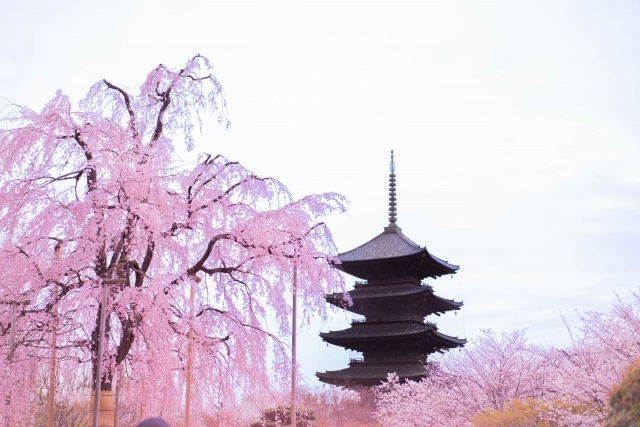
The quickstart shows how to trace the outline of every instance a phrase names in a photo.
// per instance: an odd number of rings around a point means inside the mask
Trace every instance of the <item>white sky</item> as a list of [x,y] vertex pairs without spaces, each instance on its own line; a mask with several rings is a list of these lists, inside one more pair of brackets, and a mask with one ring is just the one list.
[[[576,323],[575,310],[607,310],[615,294],[640,285],[640,156],[638,116],[640,105],[640,3],[634,1],[554,0],[382,1],[110,1],[0,1],[0,97],[38,109],[60,88],[77,102],[94,82],[102,78],[134,88],[158,62],[177,68],[197,52],[210,58],[228,96],[231,131],[213,130],[199,150],[223,153],[262,175],[278,177],[299,197],[312,192],[339,191],[352,200],[349,214],[330,221],[340,251],[349,250],[378,234],[387,223],[388,150],[396,151],[398,183],[398,222],[406,235],[436,255],[462,267],[457,275],[433,282],[438,294],[465,301],[461,313],[438,319],[441,333],[473,338],[482,327],[503,331],[528,327],[531,342],[561,344],[567,341],[559,313]],[[347,367],[348,355],[343,349],[326,347],[317,337],[318,331],[347,326],[346,316],[335,313],[331,323],[306,328],[299,355],[307,384],[316,385],[313,372]]]

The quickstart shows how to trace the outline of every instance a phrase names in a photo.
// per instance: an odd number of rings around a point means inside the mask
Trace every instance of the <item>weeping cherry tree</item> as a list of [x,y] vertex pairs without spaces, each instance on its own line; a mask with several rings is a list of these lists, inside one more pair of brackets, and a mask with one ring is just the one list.
[[[87,389],[96,382],[96,361],[102,356],[101,390],[110,392],[118,381],[131,397],[120,405],[135,405],[140,415],[159,414],[177,421],[182,415],[188,358],[193,370],[193,416],[237,393],[284,379],[289,371],[287,349],[276,337],[290,332],[291,296],[294,266],[297,271],[299,300],[304,318],[324,309],[324,292],[343,285],[333,267],[335,246],[322,217],[344,209],[344,199],[336,194],[310,195],[296,201],[276,179],[259,177],[236,162],[219,155],[201,154],[198,161],[188,165],[180,163],[174,147],[183,143],[188,151],[195,149],[195,132],[203,127],[201,120],[213,116],[224,126],[228,124],[224,94],[207,58],[197,55],[178,71],[159,64],[135,93],[103,79],[95,84],[76,110],[59,90],[39,113],[22,106],[6,107],[0,142],[0,335],[7,355],[0,360],[0,419],[7,423],[29,419],[38,391],[33,372],[48,366],[54,353],[59,379],[87,374]],[[107,290],[103,355],[98,355],[102,286]]]

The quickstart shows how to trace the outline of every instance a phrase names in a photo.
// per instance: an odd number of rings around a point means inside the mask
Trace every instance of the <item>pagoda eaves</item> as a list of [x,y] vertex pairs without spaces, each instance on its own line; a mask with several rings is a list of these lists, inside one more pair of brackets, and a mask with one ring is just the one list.
[[321,372],[316,373],[316,376],[323,382],[334,385],[350,387],[355,386],[371,386],[380,385],[380,378],[387,378],[389,373],[394,373],[400,378],[407,380],[418,381],[426,376],[426,365],[409,361],[409,363],[405,363],[401,360],[384,364],[373,364],[364,362],[362,359],[352,359],[348,368],[333,371]]
[[382,342],[390,346],[396,346],[404,341],[411,341],[414,348],[421,352],[426,353],[464,346],[466,340],[439,333],[434,323],[411,321],[399,321],[379,323],[367,322],[355,323],[349,328],[342,330],[319,333],[323,340],[331,344],[338,345],[351,350],[362,352],[373,347],[379,347]]

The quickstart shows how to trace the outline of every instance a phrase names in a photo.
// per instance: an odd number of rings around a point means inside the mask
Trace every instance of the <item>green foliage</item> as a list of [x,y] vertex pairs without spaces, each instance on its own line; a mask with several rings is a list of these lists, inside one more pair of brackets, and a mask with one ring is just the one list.
[[488,410],[478,414],[472,418],[474,427],[556,427],[558,424],[548,419],[549,407],[542,402],[532,399],[528,399],[522,400],[518,399],[514,399],[507,404],[503,410]]
[[606,422],[606,427],[635,427],[640,426],[640,360],[638,360],[627,369],[621,382],[613,388],[610,395],[609,408],[609,413]]
[[[283,426],[292,424],[291,415],[291,408],[279,406],[276,408],[269,408],[265,410],[262,415],[262,420],[251,424],[251,427],[274,427],[279,425]],[[312,427],[311,421],[315,420],[316,418],[313,410],[301,409],[296,410],[297,418],[296,427]]]
[[560,399],[556,399],[544,402],[529,398],[523,400],[513,399],[501,410],[489,409],[472,417],[473,427],[564,427],[570,419],[584,420],[595,414],[596,410],[593,405],[582,403],[569,403]]
[[[80,401],[68,402],[64,401],[62,402],[56,402],[54,424],[57,427],[85,427],[87,422],[87,409],[89,405],[89,401]],[[34,427],[43,427],[47,426],[47,411],[46,400],[37,409],[34,422]]]

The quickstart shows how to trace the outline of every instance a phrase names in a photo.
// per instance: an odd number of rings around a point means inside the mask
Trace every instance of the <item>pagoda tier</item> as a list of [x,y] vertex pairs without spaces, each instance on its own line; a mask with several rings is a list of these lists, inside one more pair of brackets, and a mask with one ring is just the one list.
[[316,374],[320,381],[334,385],[349,387],[366,386],[375,386],[381,384],[381,378],[387,379],[389,373],[394,373],[404,380],[418,381],[426,376],[426,365],[409,358],[406,360],[399,358],[398,360],[385,363],[374,363],[364,362],[364,359],[351,359],[349,367],[341,370],[331,371]]
[[350,328],[338,331],[332,331],[320,334],[323,340],[331,344],[340,346],[350,350],[362,352],[365,359],[388,356],[392,357],[394,353],[407,354],[419,354],[424,355],[462,346],[466,341],[439,333],[435,324],[412,320],[394,320],[381,322],[353,322]]
[[390,373],[395,373],[401,381],[421,379],[425,377],[427,358],[430,354],[464,346],[466,340],[440,333],[435,324],[425,321],[426,316],[461,309],[462,303],[436,296],[431,286],[422,283],[423,279],[455,274],[459,267],[430,254],[426,248],[418,245],[404,235],[396,223],[395,182],[395,167],[392,151],[390,182],[389,225],[377,236],[352,250],[338,255],[340,269],[367,282],[356,282],[353,290],[347,293],[334,293],[326,295],[326,302],[366,318],[353,321],[348,329],[320,333],[321,338],[328,343],[362,353],[362,359],[352,359],[348,367],[340,370],[315,373],[321,382],[350,387],[377,385],[385,381]]
[[420,319],[432,314],[439,316],[448,311],[460,309],[463,303],[439,297],[434,294],[433,288],[429,285],[422,284],[417,280],[404,280],[396,282],[387,282],[378,284],[356,283],[353,290],[349,292],[347,298],[342,292],[325,295],[327,302],[338,307],[354,313],[366,316],[369,321],[381,316],[387,317],[397,310],[399,315],[409,311],[417,314]]

